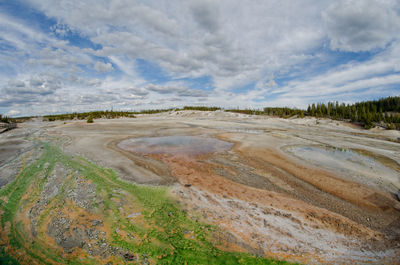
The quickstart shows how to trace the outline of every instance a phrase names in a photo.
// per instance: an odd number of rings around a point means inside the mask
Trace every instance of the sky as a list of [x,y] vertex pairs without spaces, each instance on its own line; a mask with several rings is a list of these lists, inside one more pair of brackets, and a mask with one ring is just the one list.
[[137,110],[181,107],[187,105],[218,106],[226,108],[258,108],[280,106],[305,108],[309,103],[335,101],[348,103],[400,95],[400,0],[223,0],[42,0],[0,0],[0,114],[11,116],[25,116],[100,110]]

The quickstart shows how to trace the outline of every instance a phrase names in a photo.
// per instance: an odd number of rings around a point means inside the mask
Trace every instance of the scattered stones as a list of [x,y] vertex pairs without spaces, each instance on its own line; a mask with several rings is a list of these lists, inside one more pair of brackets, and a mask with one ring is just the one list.
[[99,230],[98,230],[94,228],[88,228],[90,229],[86,229],[86,233],[89,239],[93,239],[97,240],[99,237]]
[[72,189],[68,191],[68,196],[67,194],[68,199],[69,199],[74,202],[80,207],[86,209],[92,209],[94,204],[97,203],[102,203],[102,201],[96,194],[96,185],[92,183],[89,183],[81,177],[76,175],[75,180],[75,185]]
[[72,222],[68,217],[58,214],[52,218],[50,222],[47,226],[47,234],[52,237],[57,244],[63,248],[66,253],[71,253],[77,248],[82,248],[86,244],[87,238],[85,231],[80,228],[75,226],[71,230]]

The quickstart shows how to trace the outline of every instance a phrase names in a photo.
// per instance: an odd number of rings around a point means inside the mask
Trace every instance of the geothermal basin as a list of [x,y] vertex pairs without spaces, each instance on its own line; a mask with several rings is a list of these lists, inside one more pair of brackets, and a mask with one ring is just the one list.
[[[81,121],[23,123],[20,128],[3,135],[0,141],[7,143],[18,140],[23,143],[31,143],[18,153],[5,150],[1,166],[0,182],[2,186],[11,182],[21,166],[22,160],[13,156],[25,156],[30,152],[39,156],[42,151],[31,144],[32,139],[39,139],[60,146],[64,152],[77,158],[82,157],[101,166],[114,169],[119,178],[132,183],[154,186],[164,186],[168,194],[191,219],[215,226],[219,232],[215,239],[221,249],[251,253],[255,255],[308,264],[397,264],[400,253],[400,203],[395,194],[400,187],[400,131],[366,130],[342,122],[316,118],[294,119],[283,119],[223,112],[173,111],[158,114],[140,115],[133,119],[96,120],[92,125]],[[64,171],[60,167],[59,174],[69,176],[70,172]],[[116,204],[131,205],[122,198]],[[133,209],[125,214],[141,212]],[[119,190],[110,190],[116,195]],[[87,193],[82,192],[83,199]]]

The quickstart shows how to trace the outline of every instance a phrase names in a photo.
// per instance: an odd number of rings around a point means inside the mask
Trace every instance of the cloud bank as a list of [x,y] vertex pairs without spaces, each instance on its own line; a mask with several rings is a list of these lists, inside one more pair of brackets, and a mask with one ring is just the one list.
[[257,108],[267,106],[305,107],[308,103],[335,100],[350,102],[400,94],[400,3],[394,0],[287,1],[211,1],[207,0],[179,1],[130,1],[27,0],[23,1],[11,1],[0,6],[0,94],[0,112],[16,115],[30,115],[111,108],[124,110],[182,106],[195,104]]

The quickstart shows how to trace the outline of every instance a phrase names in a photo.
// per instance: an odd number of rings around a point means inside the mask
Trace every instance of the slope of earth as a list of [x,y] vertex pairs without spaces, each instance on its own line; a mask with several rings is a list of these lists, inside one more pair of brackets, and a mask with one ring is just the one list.
[[[15,131],[30,131],[29,135],[20,139],[31,144],[12,161],[3,162],[15,175],[20,172],[14,183],[2,188],[3,251],[21,260],[25,257],[51,263],[64,261],[94,263],[102,261],[118,264],[122,262],[179,263],[210,263],[202,255],[225,258],[210,262],[235,263],[245,258],[247,262],[270,262],[269,260],[253,259],[253,255],[303,263],[324,264],[374,263],[397,264],[400,253],[400,205],[394,194],[400,187],[400,132],[377,130],[364,130],[341,122],[311,119],[282,119],[221,112],[174,111],[168,113],[141,115],[134,119],[96,120],[93,124],[77,121],[46,123],[27,123]],[[172,221],[174,228],[162,226],[164,218],[168,224]],[[46,241],[58,251],[47,251]],[[42,150],[38,141],[51,143]],[[28,173],[29,184],[19,180]],[[12,192],[10,186],[27,185]],[[161,202],[168,202],[167,210],[159,206]],[[11,195],[15,192],[20,195],[16,201]],[[106,170],[101,167],[112,168],[116,173]],[[42,153],[42,160],[33,164]],[[11,172],[6,184],[13,179]],[[217,256],[204,255],[209,251]],[[62,151],[50,146],[58,145]],[[4,135],[0,141],[7,142]]]
[[238,252],[230,252],[219,249],[217,240],[221,233],[216,227],[201,223],[188,217],[168,196],[166,188],[138,186],[120,180],[112,170],[99,167],[78,156],[73,157],[66,155],[59,149],[51,145],[42,143],[43,151],[39,159],[28,166],[24,166],[14,181],[0,190],[1,238],[0,243],[2,256],[0,260],[28,264],[193,264],[285,264],[285,262],[273,261]]

